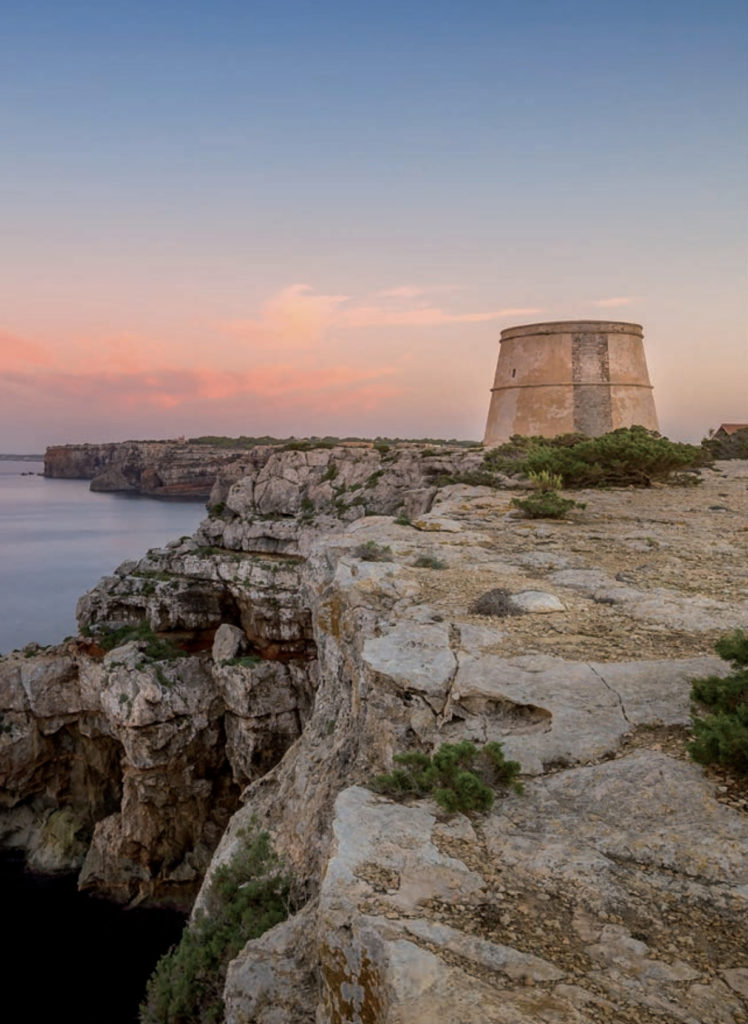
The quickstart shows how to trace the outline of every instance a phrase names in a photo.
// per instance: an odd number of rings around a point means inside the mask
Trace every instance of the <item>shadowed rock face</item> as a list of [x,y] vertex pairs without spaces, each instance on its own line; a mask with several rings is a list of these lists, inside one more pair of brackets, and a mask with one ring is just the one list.
[[[691,677],[725,669],[709,652],[715,638],[748,615],[740,558],[748,465],[733,463],[705,473],[701,488],[587,493],[587,509],[568,523],[528,523],[511,510],[511,492],[452,486],[421,493],[418,474],[400,465],[400,486],[373,474],[369,449],[359,458],[327,452],[289,452],[223,488],[224,510],[205,521],[196,535],[120,568],[80,601],[79,618],[89,636],[52,652],[20,653],[0,661],[4,716],[0,740],[3,834],[45,864],[79,863],[83,885],[117,898],[186,903],[209,863],[207,879],[239,849],[251,820],[265,827],[311,898],[301,913],[248,945],[228,968],[225,1018],[231,1024],[457,1021],[533,1024],[537,1021],[738,1024],[746,1015],[745,869],[748,835],[739,794],[685,758]],[[524,767],[525,795],[501,796],[485,818],[445,817],[430,800],[398,805],[363,788],[372,775],[390,767],[394,752],[461,740],[497,741]],[[361,515],[348,486],[336,520],[325,487],[342,475],[361,484],[369,512],[420,492],[408,527],[384,515]],[[189,655],[156,660],[146,639],[126,641],[107,653],[96,639],[103,628],[144,623]],[[517,614],[494,619],[469,612],[476,598],[497,586],[509,592]],[[388,549],[386,562],[363,558],[367,541]],[[295,487],[297,514],[278,511]]]
[[54,446],[47,448],[44,459],[44,475],[51,478],[91,479],[91,490],[125,492],[163,498],[190,498],[206,500],[220,470],[240,457],[238,451],[174,442],[125,442],[99,445],[93,444]]
[[[49,651],[27,649],[0,660],[0,699],[3,709],[3,730],[0,736],[0,782],[3,794],[0,833],[5,844],[26,848],[30,865],[41,870],[80,869],[79,886],[122,902],[136,901],[189,908],[217,842],[238,802],[241,788],[270,770],[299,736],[310,711],[316,678],[315,650],[309,613],[298,600],[299,561],[208,556],[197,553],[196,543],[180,542],[121,569],[80,600],[79,618],[86,637]],[[151,638],[128,640],[127,629],[140,631],[150,626]],[[106,652],[114,629],[124,630],[115,648]]]

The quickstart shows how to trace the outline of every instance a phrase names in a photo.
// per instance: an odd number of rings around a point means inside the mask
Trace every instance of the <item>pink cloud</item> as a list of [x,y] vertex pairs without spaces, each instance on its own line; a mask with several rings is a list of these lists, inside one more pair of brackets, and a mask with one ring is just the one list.
[[373,396],[388,397],[400,390],[397,385],[380,383],[394,373],[391,367],[360,369],[342,365],[312,369],[281,365],[270,367],[261,367],[241,373],[222,372],[203,367],[175,371],[161,370],[145,373],[117,373],[97,371],[73,374],[59,371],[4,374],[3,383],[5,392],[33,394],[40,400],[58,405],[72,402],[99,411],[113,412],[117,409],[149,408],[163,410],[183,408],[189,411],[191,403],[198,401],[216,403],[242,396],[248,403],[258,399],[283,398],[312,405],[329,403],[331,396],[342,395],[355,403],[358,392],[370,404]]
[[380,326],[400,326],[423,327],[462,323],[477,323],[500,319],[505,316],[534,315],[543,311],[535,308],[515,309],[503,309],[481,312],[449,313],[438,307],[426,307],[401,311],[397,311],[375,306],[360,306],[340,313],[337,323],[342,327],[353,328]]
[[6,372],[12,368],[31,365],[38,366],[48,365],[51,361],[49,353],[39,345],[0,329],[0,371]]
[[638,300],[638,298],[634,296],[622,296],[620,297],[614,297],[595,300],[590,300],[589,304],[601,308],[613,308],[628,305]]
[[401,285],[379,290],[374,294],[378,298],[413,299],[429,294],[462,292],[466,290],[464,285],[448,284],[440,284],[438,285],[424,285],[420,286],[412,285]]
[[[293,284],[276,292],[249,317],[201,325],[185,324],[183,337],[177,329],[149,336],[132,329],[89,337],[54,338],[47,349],[13,335],[0,333],[4,375],[0,379],[0,427],[27,419],[30,408],[43,411],[36,428],[46,420],[58,439],[67,424],[103,438],[116,429],[146,431],[141,437],[186,432],[189,424],[203,423],[208,432],[226,430],[229,423],[255,422],[263,433],[270,423],[296,423],[296,430],[327,424],[331,432],[344,420],[353,425],[364,415],[372,425],[382,416],[382,430],[407,400],[408,416],[432,404],[423,391],[423,352],[442,346],[448,363],[449,339],[434,340],[435,327],[465,324],[490,324],[502,318],[535,315],[542,310],[526,307],[489,310],[454,310],[418,299],[427,290],[404,284],[377,301],[360,301],[344,294],[316,292],[307,284]],[[363,331],[377,329],[373,337]]]
[[406,298],[404,299],[416,298],[428,292],[430,289],[423,287],[405,285],[381,290],[376,293],[377,297],[388,298]]
[[303,284],[295,284],[285,288],[266,302],[262,307],[258,317],[226,321],[217,325],[219,330],[240,338],[267,345],[273,345],[281,338],[285,343],[300,347],[309,347],[319,342],[334,321],[340,305],[347,301],[347,295],[314,294],[310,286]]
[[[309,285],[296,284],[285,288],[262,307],[259,317],[222,322],[218,326],[219,330],[261,346],[282,339],[286,345],[305,347],[319,344],[330,331],[375,327],[426,327],[450,324],[486,322],[508,316],[538,315],[543,310],[535,307],[516,307],[485,311],[452,313],[435,306],[419,306],[409,309],[393,309],[388,305],[354,304],[348,296],[337,294],[315,294]],[[402,286],[377,293],[381,297],[416,298],[428,289],[411,286]]]

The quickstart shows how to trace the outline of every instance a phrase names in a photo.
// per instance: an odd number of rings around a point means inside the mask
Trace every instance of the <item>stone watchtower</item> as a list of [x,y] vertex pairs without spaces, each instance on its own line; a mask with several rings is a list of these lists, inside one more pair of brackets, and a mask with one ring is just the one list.
[[501,332],[499,355],[484,439],[486,445],[502,444],[513,434],[551,436],[575,432],[596,436],[620,427],[640,425],[657,431],[658,423],[644,354],[642,326],[630,323],[581,320],[577,321],[543,323],[509,328]]

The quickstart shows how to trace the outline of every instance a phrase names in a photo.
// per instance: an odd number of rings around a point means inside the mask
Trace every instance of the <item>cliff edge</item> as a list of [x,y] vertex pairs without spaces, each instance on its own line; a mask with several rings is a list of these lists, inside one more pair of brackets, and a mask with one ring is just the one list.
[[[248,945],[229,965],[225,986],[226,1021],[234,1024],[457,1021],[470,1022],[700,1022],[738,1024],[748,1015],[747,796],[729,778],[691,763],[686,755],[691,677],[725,670],[711,650],[719,635],[748,622],[748,462],[732,461],[704,471],[700,487],[574,492],[588,507],[559,522],[527,521],[511,507],[512,492],[448,482],[478,464],[479,453],[410,447],[272,452],[215,484],[211,513],[196,534],[121,567],[80,601],[81,638],[51,652],[27,650],[0,660],[3,718],[0,745],[4,843],[23,846],[39,868],[79,865],[81,886],[127,901],[190,903],[207,869],[198,906],[218,866],[231,861],[253,823],[268,830],[307,900],[299,912]],[[398,804],[366,788],[373,775],[391,767],[393,753],[462,740],[499,742],[522,766],[525,793],[501,798],[486,816],[447,815],[430,799]],[[511,614],[477,615],[475,601],[498,588]]]
[[219,471],[241,460],[243,452],[235,449],[177,441],[131,441],[106,444],[63,445],[47,447],[44,458],[44,475],[50,478],[91,480],[91,490],[97,491],[133,493],[151,497],[207,500]]

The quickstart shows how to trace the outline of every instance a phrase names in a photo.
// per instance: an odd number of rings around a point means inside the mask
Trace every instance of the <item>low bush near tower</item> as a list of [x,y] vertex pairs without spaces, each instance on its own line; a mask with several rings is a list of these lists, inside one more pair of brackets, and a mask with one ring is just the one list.
[[726,677],[710,676],[694,680],[692,687],[692,724],[694,739],[689,745],[689,752],[694,759],[704,764],[718,764],[748,776],[748,636],[739,630],[719,640],[715,647],[717,653],[732,665],[732,670]]
[[523,499],[513,498],[511,504],[522,512],[526,518],[536,519],[541,518],[560,519],[565,518],[566,514],[574,508],[584,509],[586,505],[573,500],[564,498],[557,493],[557,489],[563,485],[562,476],[545,469],[537,472],[530,470],[527,475],[536,492]]
[[565,488],[584,488],[602,486],[648,486],[657,481],[684,483],[698,482],[693,473],[710,462],[709,452],[698,446],[672,441],[640,426],[619,429],[597,437],[589,437],[578,434],[563,435],[553,438],[515,436],[508,443],[487,451],[484,461],[489,470],[514,475],[546,474],[559,478]]
[[501,744],[496,742],[487,743],[479,749],[468,740],[455,744],[443,744],[432,756],[418,751],[396,754],[394,760],[397,766],[392,772],[376,776],[369,785],[374,791],[397,799],[430,796],[448,813],[487,812],[493,804],[496,790],[509,788],[522,793],[522,785],[516,780],[522,768],[518,762],[505,759]]

